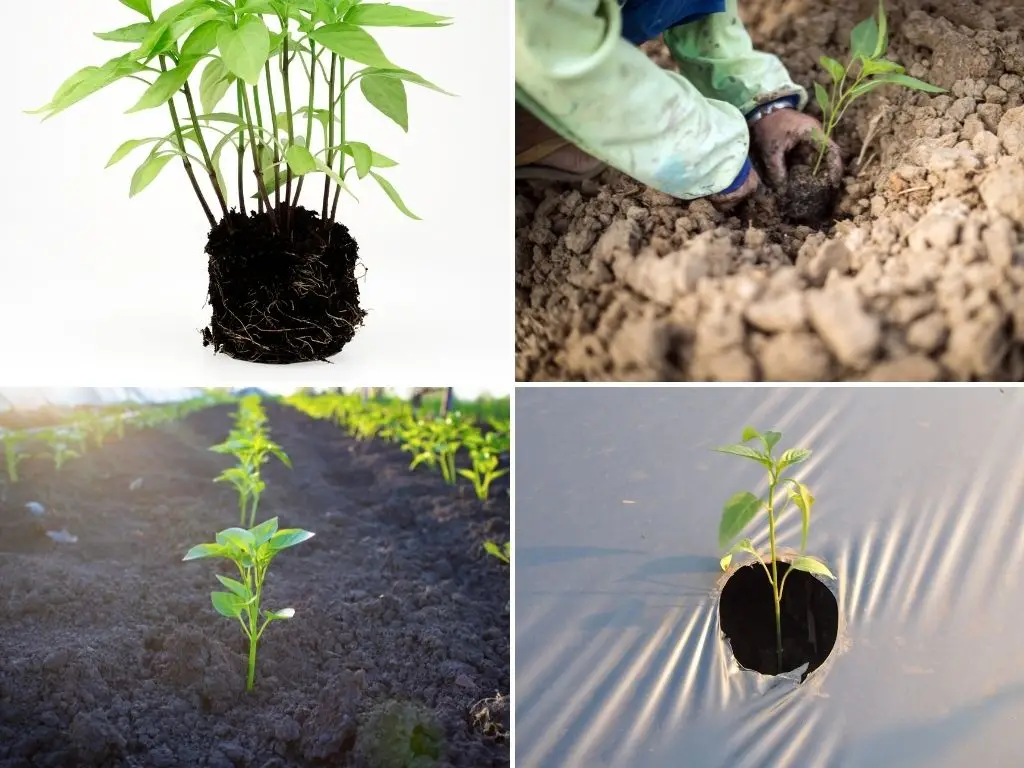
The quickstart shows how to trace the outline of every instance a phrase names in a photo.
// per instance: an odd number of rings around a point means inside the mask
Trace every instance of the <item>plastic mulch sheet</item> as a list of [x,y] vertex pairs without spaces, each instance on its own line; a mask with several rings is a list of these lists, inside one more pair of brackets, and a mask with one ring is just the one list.
[[[519,389],[516,408],[516,766],[801,767],[1021,765],[1024,712],[1024,389],[809,388],[624,389]],[[709,451],[718,444],[737,443],[746,425],[783,432],[780,448],[806,447],[814,453],[793,471],[816,495],[807,550],[829,564],[837,581],[824,580],[838,604],[835,646],[821,665],[800,682],[805,668],[773,677],[741,667],[720,627],[720,596],[729,577],[719,566],[718,527],[724,501],[738,491],[765,492],[764,470],[750,461]],[[790,506],[778,523],[779,546],[799,548],[802,516]],[[766,525],[760,517],[745,530],[758,550],[768,549]],[[731,571],[755,560],[741,555]]]

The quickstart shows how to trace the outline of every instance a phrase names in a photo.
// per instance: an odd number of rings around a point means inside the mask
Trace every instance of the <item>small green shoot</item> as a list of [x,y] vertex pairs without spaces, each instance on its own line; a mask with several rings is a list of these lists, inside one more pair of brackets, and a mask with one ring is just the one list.
[[21,448],[22,443],[26,440],[26,435],[20,432],[4,432],[0,438],[3,445],[6,469],[9,482],[13,484],[17,482],[19,478],[18,473],[18,466],[27,456]]
[[499,432],[490,432],[485,436],[477,432],[467,442],[472,463],[472,469],[459,469],[457,474],[470,480],[478,499],[484,500],[488,499],[490,486],[493,481],[507,474],[509,469],[498,469],[501,448],[499,444],[502,438]]
[[501,546],[492,541],[485,541],[483,546],[487,553],[497,558],[506,564],[511,564],[511,542],[507,541]]
[[885,85],[899,85],[915,90],[931,93],[946,93],[943,89],[907,75],[903,66],[885,58],[888,47],[888,23],[883,0],[879,0],[878,19],[873,16],[858,24],[851,33],[850,61],[846,66],[832,58],[823,55],[819,61],[832,80],[830,90],[816,81],[814,94],[823,114],[823,129],[816,132],[814,137],[819,146],[819,150],[813,173],[818,174],[834,131],[853,101],[878,87]]
[[[783,436],[779,431],[759,432],[750,426],[743,431],[741,444],[728,445],[712,449],[717,452],[747,458],[763,466],[768,474],[768,490],[766,498],[761,498],[748,491],[737,492],[725,504],[719,528],[719,550],[725,550],[742,532],[745,527],[763,510],[767,512],[771,564],[770,568],[747,537],[730,547],[720,562],[723,571],[728,569],[735,553],[742,551],[752,554],[764,568],[772,587],[776,622],[777,651],[780,665],[782,660],[781,605],[786,579],[795,570],[836,578],[821,560],[805,554],[810,522],[810,515],[815,499],[806,485],[791,477],[783,476],[784,471],[806,460],[812,453],[807,449],[790,448],[776,458],[772,452]],[[800,552],[789,564],[789,569],[779,583],[777,562],[776,525],[788,502],[784,501],[780,509],[776,507],[776,491],[784,487],[788,493],[788,498],[802,514],[802,530]],[[755,439],[759,442],[763,450],[746,445]]]
[[191,548],[182,560],[187,561],[211,557],[223,557],[234,563],[239,570],[240,581],[217,574],[217,578],[229,592],[211,592],[211,601],[216,611],[225,617],[237,619],[249,641],[249,646],[246,690],[251,691],[254,685],[257,645],[266,627],[273,621],[293,618],[295,612],[291,607],[273,611],[261,609],[264,582],[270,563],[279,552],[314,537],[314,533],[299,529],[278,529],[278,518],[274,517],[248,530],[241,528],[229,528],[217,533],[215,542],[200,544]]

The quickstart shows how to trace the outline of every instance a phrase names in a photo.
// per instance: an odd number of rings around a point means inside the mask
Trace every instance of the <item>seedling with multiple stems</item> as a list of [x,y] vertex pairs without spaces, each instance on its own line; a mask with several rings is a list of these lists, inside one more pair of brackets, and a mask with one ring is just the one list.
[[215,542],[200,544],[191,548],[182,560],[187,561],[211,557],[220,557],[232,561],[239,571],[240,581],[216,573],[216,577],[229,592],[216,591],[211,593],[211,601],[216,611],[225,617],[237,619],[249,641],[246,691],[252,691],[254,684],[258,642],[267,626],[273,621],[293,618],[295,611],[291,607],[273,611],[261,609],[265,578],[271,562],[280,551],[312,538],[314,533],[300,529],[278,529],[278,518],[274,517],[250,529],[228,528],[216,534]]
[[820,64],[830,76],[832,86],[828,90],[821,83],[815,82],[816,100],[823,113],[823,129],[816,132],[819,149],[813,173],[817,175],[837,126],[853,102],[860,97],[883,85],[899,85],[915,90],[931,93],[945,93],[943,89],[908,75],[902,65],[884,58],[888,48],[888,23],[883,0],[879,0],[877,19],[873,16],[858,24],[851,33],[850,56],[847,66],[828,56],[820,57]]
[[[812,454],[808,449],[790,448],[777,457],[772,454],[783,435],[776,431],[760,432],[749,426],[742,433],[742,443],[713,448],[717,452],[739,456],[754,461],[766,469],[768,478],[768,491],[764,498],[747,491],[738,492],[726,502],[720,522],[718,538],[720,550],[725,550],[760,512],[766,511],[770,549],[770,568],[748,537],[734,544],[721,559],[722,570],[728,570],[735,553],[742,551],[752,554],[763,567],[772,587],[776,625],[776,640],[778,660],[781,668],[783,650],[782,645],[781,606],[785,583],[791,573],[799,571],[835,578],[826,565],[819,559],[805,554],[810,523],[811,512],[815,499],[806,485],[792,477],[784,476],[784,471],[804,461]],[[788,563],[789,567],[780,582],[778,573],[776,525],[790,500],[802,514],[802,530],[799,554]],[[780,508],[776,506],[776,492],[784,488],[789,495]],[[746,445],[755,440],[760,443],[760,449]]]
[[258,396],[249,396],[241,399],[236,416],[236,425],[225,442],[209,448],[214,452],[232,454],[238,459],[238,465],[223,470],[214,482],[229,482],[238,494],[240,526],[254,526],[260,498],[267,485],[261,475],[261,468],[273,454],[286,466],[291,468],[291,461],[281,447],[270,439],[266,416]]
[[458,469],[458,474],[470,480],[478,499],[483,500],[488,499],[491,482],[507,474],[509,469],[499,469],[500,454],[507,449],[503,444],[503,436],[497,432],[488,432],[485,436],[477,429],[467,440],[467,445],[472,463],[472,468]]

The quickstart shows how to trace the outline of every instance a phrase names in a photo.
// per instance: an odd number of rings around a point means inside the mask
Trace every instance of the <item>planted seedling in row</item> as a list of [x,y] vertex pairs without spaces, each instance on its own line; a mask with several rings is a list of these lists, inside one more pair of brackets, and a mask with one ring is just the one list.
[[[157,12],[151,0],[119,0],[140,15],[134,23],[96,35],[128,50],[100,65],[86,67],[71,75],[38,112],[49,118],[118,81],[132,79],[146,86],[130,111],[161,110],[169,117],[168,134],[126,140],[111,156],[107,167],[144,148],[147,152],[131,179],[131,197],[146,189],[171,162],[179,159],[208,225],[210,326],[203,330],[203,343],[238,359],[270,363],[323,360],[339,352],[363,322],[356,273],[358,246],[338,217],[340,194],[355,180],[373,181],[403,214],[416,219],[384,172],[398,164],[366,143],[349,117],[357,86],[365,102],[408,132],[407,85],[448,93],[392,60],[369,31],[379,27],[446,27],[451,19],[395,5],[344,0],[183,0]],[[299,205],[304,184],[315,195],[318,212]],[[316,174],[323,176],[322,193],[312,188]]]
[[50,430],[39,434],[39,439],[47,445],[47,452],[40,455],[40,459],[49,457],[53,462],[55,468],[58,473],[69,460],[80,457],[80,453],[72,448],[68,442],[68,437],[65,431]]
[[18,467],[21,461],[28,458],[27,454],[22,450],[22,446],[27,437],[23,432],[0,432],[0,441],[3,445],[6,469],[9,482],[12,484],[18,481]]
[[458,474],[470,480],[473,485],[477,498],[484,501],[488,498],[490,486],[493,481],[507,474],[509,469],[498,469],[502,438],[499,433],[491,432],[482,437],[478,432],[467,441],[472,464],[472,469],[459,469]]
[[[511,542],[507,541],[501,546],[492,541],[488,540],[482,545],[487,553],[501,561],[507,565],[511,565]],[[509,610],[509,604],[506,604],[506,610]]]
[[[768,487],[767,495],[762,498],[748,491],[738,492],[726,502],[720,522],[718,540],[721,551],[728,549],[721,561],[722,570],[728,570],[735,553],[743,551],[752,554],[763,567],[772,587],[776,628],[776,647],[780,668],[782,663],[782,640],[781,603],[787,578],[794,570],[835,578],[827,566],[819,559],[805,554],[810,523],[811,512],[815,499],[805,484],[784,474],[786,470],[806,460],[811,452],[805,449],[791,448],[776,457],[773,452],[783,435],[778,431],[768,431],[763,434],[748,426],[742,434],[742,443],[715,448],[716,452],[740,456],[760,464],[767,471]],[[777,522],[790,500],[802,514],[802,531],[799,555],[788,563],[788,569],[780,582],[778,574],[776,531]],[[770,551],[770,567],[747,537],[728,547],[761,512],[766,513]],[[781,491],[787,492],[787,498],[778,507],[776,494]],[[746,444],[756,440],[760,445],[759,449]]]
[[263,587],[270,563],[279,552],[314,537],[314,533],[299,529],[278,529],[278,518],[274,517],[248,530],[241,528],[230,528],[217,533],[215,542],[200,544],[190,549],[182,560],[186,561],[211,557],[227,558],[239,569],[240,581],[217,574],[217,578],[229,592],[211,592],[211,601],[216,611],[225,617],[237,619],[249,641],[246,689],[252,691],[254,683],[258,642],[269,623],[276,620],[291,619],[294,615],[294,609],[262,610]]

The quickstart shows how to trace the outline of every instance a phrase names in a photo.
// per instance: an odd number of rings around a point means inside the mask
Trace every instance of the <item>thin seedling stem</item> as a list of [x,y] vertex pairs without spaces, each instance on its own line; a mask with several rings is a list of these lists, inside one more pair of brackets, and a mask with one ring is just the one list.
[[[211,227],[216,226],[216,220],[203,194],[196,177],[189,157],[184,151],[184,137],[174,101],[173,96],[168,102],[171,117],[176,137],[183,153],[182,158],[186,173]],[[163,68],[163,57],[160,62]]]
[[277,227],[276,215],[270,209],[269,196],[265,186],[261,164],[251,116],[251,111],[247,94],[243,85],[240,89],[240,95],[243,105],[245,118],[248,129],[257,180],[257,184],[261,202],[265,203],[272,228],[276,231]]
[[278,143],[278,122],[275,105],[274,94],[271,78],[271,72],[269,60],[264,65],[265,71],[266,85],[271,116],[271,124],[273,131],[274,173],[275,183],[274,181],[275,209],[280,209],[280,153]]
[[769,530],[772,582],[776,628],[777,657],[779,670],[781,670],[782,664],[781,610],[781,599],[777,568],[774,506],[774,495],[776,480],[773,475],[769,485],[768,502]]
[[[336,53],[332,53],[328,86],[329,93],[328,104],[328,150],[326,160],[328,167],[333,168],[334,156],[334,121],[333,110],[335,87],[335,80],[338,58]],[[322,222],[326,231],[328,227],[328,211],[331,180],[330,176],[325,174],[325,180],[322,207]]]
[[[346,95],[347,87],[343,85],[338,99],[339,121],[339,146],[343,146],[346,140]],[[332,222],[336,222],[341,188],[340,183],[335,190],[330,217]],[[343,180],[345,176],[346,154],[343,149],[339,151],[340,161],[339,177]],[[339,64],[340,83],[345,83],[345,59],[341,58]]]
[[[289,147],[294,143],[294,127],[289,72],[289,35],[287,19],[283,20],[284,33],[282,67],[282,73],[284,88]],[[284,223],[284,229],[287,234],[290,230],[290,206],[293,174],[289,165],[286,174],[286,183]]]
[[187,82],[182,85],[182,90],[185,96],[196,139],[200,147],[209,177],[222,210],[225,221],[228,217],[228,208],[224,194],[217,177],[211,157],[200,127],[193,97],[189,86]]
[[[239,133],[238,139],[237,168],[237,179],[239,202],[239,208],[242,215],[246,216],[244,185],[244,151],[245,143],[244,134]],[[240,116],[244,115],[244,109],[243,104],[245,89],[244,83],[239,79],[237,82],[237,108]]]
[[[258,86],[252,86],[253,108],[256,115],[257,125],[260,130],[261,146],[264,133],[264,125],[259,94]],[[263,214],[264,202],[262,196],[259,200],[259,212]],[[266,204],[269,210],[269,197]],[[262,169],[260,169],[260,178],[262,178]]]

